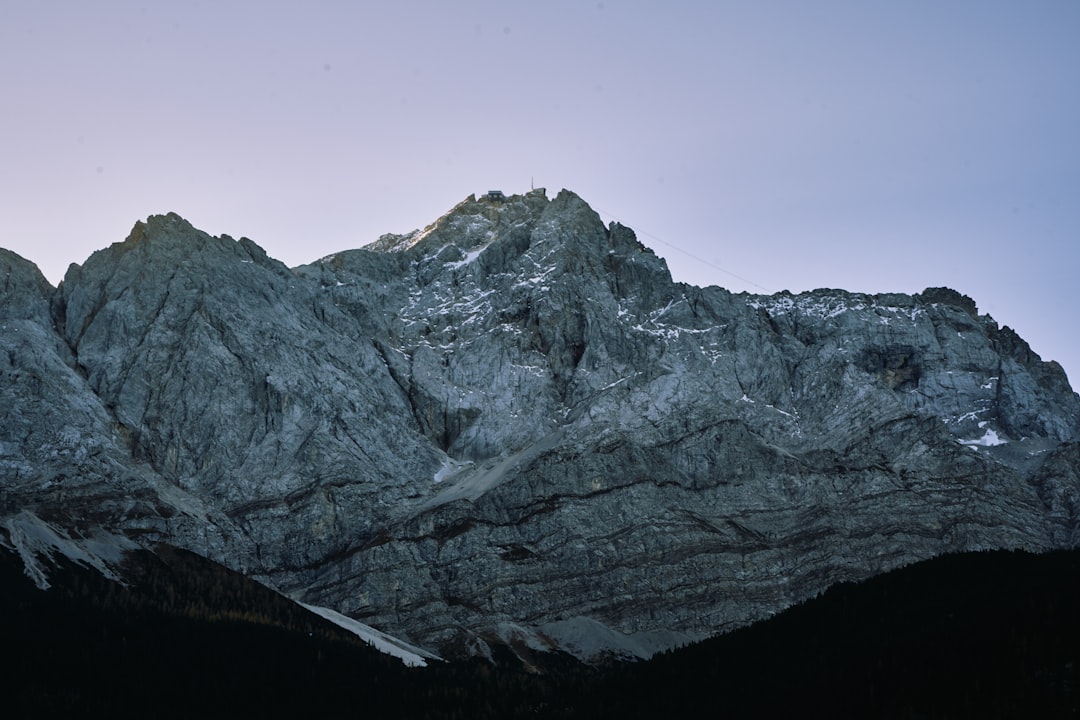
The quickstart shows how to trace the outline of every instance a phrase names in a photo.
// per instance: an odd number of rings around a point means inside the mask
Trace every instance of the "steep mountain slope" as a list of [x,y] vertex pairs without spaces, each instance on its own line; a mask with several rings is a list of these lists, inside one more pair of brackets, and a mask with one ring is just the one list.
[[192,549],[313,604],[337,609],[441,654],[489,652],[491,642],[567,648],[586,658],[604,650],[638,656],[767,616],[838,581],[858,579],[942,552],[1003,547],[1036,550],[1077,545],[1080,402],[1056,364],[1042,362],[1014,332],[977,313],[975,302],[949,289],[875,297],[825,289],[801,295],[749,296],[673,283],[664,263],[618,223],[606,228],[582,200],[566,190],[550,201],[542,189],[501,201],[470,197],[423,231],[393,237],[290,271],[246,239],[212,238],[174,215],[150,217],[126,239],[73,268],[55,293],[30,264],[6,253],[0,312],[7,358],[0,435],[7,534],[31,526],[30,513],[88,537],[96,526],[145,542],[162,541]]

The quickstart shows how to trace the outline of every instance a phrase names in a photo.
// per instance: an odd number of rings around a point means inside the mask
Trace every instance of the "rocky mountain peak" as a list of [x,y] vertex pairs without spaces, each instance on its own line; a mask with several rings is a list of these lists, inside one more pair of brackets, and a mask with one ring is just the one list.
[[198,232],[189,222],[174,212],[169,212],[163,215],[150,215],[146,221],[137,221],[124,242],[130,245],[134,245],[143,242],[149,237],[156,237],[164,235],[190,235]]
[[938,303],[958,307],[964,310],[974,318],[978,318],[979,315],[976,303],[973,299],[950,288],[944,287],[937,287],[933,288],[927,288],[923,292],[916,296],[918,300],[929,304]]
[[957,291],[935,287],[915,296],[821,291],[751,296],[673,282],[664,263],[621,224],[604,224],[579,196],[539,191],[503,197],[470,196],[422,231],[391,237],[289,271],[250,240],[209,236],[172,213],[138,222],[127,240],[95,253],[54,291],[21,258],[0,252],[0,313],[11,320],[2,336],[0,426],[0,541],[17,546],[52,521],[56,538],[76,545],[98,532],[145,544],[163,542],[196,550],[309,603],[330,607],[441,654],[482,653],[493,643],[639,655],[761,618],[840,580],[856,579],[943,552],[994,547],[1051,548],[1080,542],[1080,401],[1061,373]]
[[[619,261],[632,253],[645,253],[655,261],[663,274],[667,274],[666,265],[637,240],[632,230],[616,223],[606,228],[600,218],[578,195],[564,189],[551,201],[547,198],[545,189],[540,188],[521,195],[471,195],[426,228],[403,235],[385,235],[363,249],[374,252],[403,253],[426,270],[421,276],[429,280],[442,271],[464,272],[466,268],[498,269],[502,272],[516,273],[527,280],[540,264],[570,268],[602,277],[623,264]],[[528,250],[531,254],[522,266],[513,266]],[[487,257],[476,263],[482,253]]]
[[13,252],[0,248],[0,318],[5,320],[28,319],[44,320],[48,315],[49,299],[52,293],[52,287],[34,264]]
[[466,249],[488,242],[498,233],[516,224],[536,219],[549,203],[545,189],[541,188],[522,195],[487,194],[477,199],[476,194],[470,195],[424,229],[401,235],[385,235],[364,248],[369,250],[383,252],[402,252],[416,248],[419,253],[436,252],[451,242]]

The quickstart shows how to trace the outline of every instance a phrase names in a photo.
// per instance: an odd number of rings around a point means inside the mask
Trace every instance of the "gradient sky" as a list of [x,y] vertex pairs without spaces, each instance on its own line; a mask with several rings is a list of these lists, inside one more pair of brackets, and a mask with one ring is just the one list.
[[1056,359],[1080,381],[1080,336],[1072,324],[1080,256],[1080,3],[1075,0],[1001,1],[750,0],[694,2],[596,1],[328,2],[63,2],[0,1],[0,138],[0,244],[35,262],[55,284],[69,265],[126,236],[136,219],[173,210],[212,234],[250,237],[290,267],[428,224],[470,193],[571,188],[608,220],[618,218],[667,261],[676,280],[754,292],[834,287],[867,292],[912,292],[945,284],[973,297],[983,312],[1016,329],[1044,359]]

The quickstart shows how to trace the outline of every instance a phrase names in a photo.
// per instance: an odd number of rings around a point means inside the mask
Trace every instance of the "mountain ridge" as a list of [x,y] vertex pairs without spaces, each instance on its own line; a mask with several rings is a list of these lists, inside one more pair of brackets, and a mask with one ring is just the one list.
[[6,253],[0,307],[7,361],[0,459],[7,519],[25,511],[86,535],[98,526],[118,536],[178,545],[239,570],[307,603],[333,608],[443,656],[486,654],[499,642],[562,648],[608,636],[607,651],[646,655],[680,638],[702,637],[759,619],[842,580],[854,580],[945,552],[997,547],[1039,549],[1077,545],[1080,402],[1058,365],[1042,362],[1015,332],[978,313],[974,301],[953,290],[933,287],[916,296],[835,291],[751,296],[673,282],[664,262],[619,223],[607,225],[574,193],[537,190],[499,200],[471,195],[422,231],[393,236],[289,270],[248,240],[208,236],[173,213],[138,222],[128,238],[71,267],[57,290]]

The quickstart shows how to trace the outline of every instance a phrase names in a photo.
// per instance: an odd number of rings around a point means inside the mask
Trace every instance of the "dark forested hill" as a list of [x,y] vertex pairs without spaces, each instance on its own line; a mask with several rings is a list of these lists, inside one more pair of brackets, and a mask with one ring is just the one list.
[[1080,698],[1080,551],[1058,551],[1040,555],[998,551],[941,557],[857,584],[842,584],[767,621],[638,663],[588,667],[562,655],[547,654],[539,671],[507,653],[491,662],[475,660],[411,668],[376,652],[289,601],[239,575],[183,551],[160,547],[156,556],[141,551],[127,562],[132,581],[124,588],[94,571],[67,564],[51,573],[52,589],[42,592],[25,576],[19,558],[0,550],[0,641],[10,664],[3,676],[5,718],[97,713],[107,716],[203,717],[508,718],[517,717],[730,717],[1075,718]]

